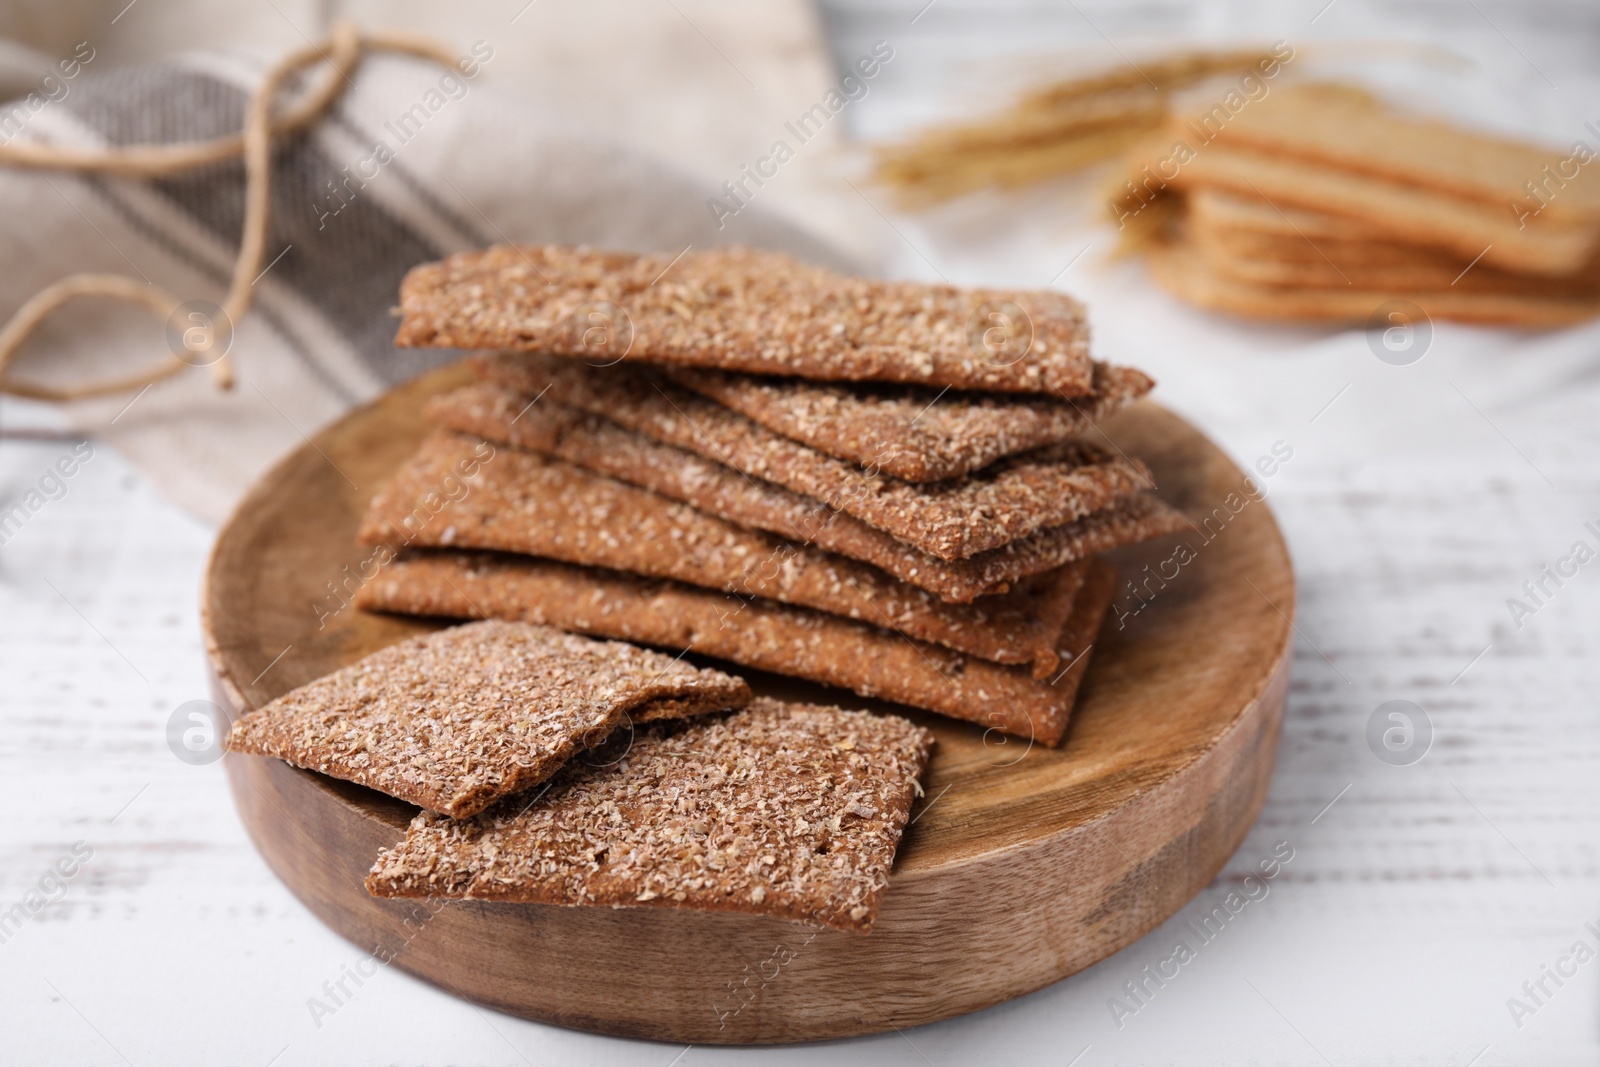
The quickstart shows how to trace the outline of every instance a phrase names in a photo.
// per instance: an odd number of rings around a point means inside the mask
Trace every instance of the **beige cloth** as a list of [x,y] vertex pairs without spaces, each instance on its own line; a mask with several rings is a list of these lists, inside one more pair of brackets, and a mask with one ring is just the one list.
[[[526,8],[474,2],[440,4],[337,4],[332,14],[432,31],[483,60],[479,77],[451,85],[426,63],[381,57],[366,62],[333,113],[312,135],[285,147],[275,163],[272,227],[256,310],[237,328],[232,348],[240,385],[220,396],[200,370],[154,386],[145,395],[76,405],[71,418],[116,446],[183,507],[216,522],[264,467],[339,414],[449,355],[393,349],[388,311],[405,268],[447,252],[504,240],[573,242],[651,252],[742,242],[780,248],[837,266],[859,265],[867,248],[840,249],[863,230],[827,175],[836,164],[841,118],[813,138],[738,214],[719,225],[707,202],[834,84],[812,11],[798,0],[750,5],[694,0],[664,4],[535,2]],[[226,19],[212,5],[180,2],[127,7],[112,34],[86,38],[94,55],[16,134],[64,144],[97,145],[203,138],[238,129],[249,91],[270,58],[320,33],[323,4],[229,5]],[[241,222],[242,171],[230,166],[155,184],[0,171],[0,207],[16,222],[0,230],[0,256],[28,268],[0,274],[0,310],[10,312],[41,286],[74,271],[99,270],[145,277],[186,299],[221,301]],[[58,381],[132,370],[168,349],[163,329],[131,310],[82,303],[53,322],[19,362],[18,374]],[[72,55],[75,11],[87,9],[103,28],[123,5],[67,1],[41,54]],[[266,48],[198,52],[149,64],[170,41],[247,42]]]

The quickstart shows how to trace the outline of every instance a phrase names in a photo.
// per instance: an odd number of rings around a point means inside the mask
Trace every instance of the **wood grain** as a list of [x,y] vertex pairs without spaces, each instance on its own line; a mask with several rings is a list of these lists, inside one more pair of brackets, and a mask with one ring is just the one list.
[[[679,912],[450,903],[437,908],[369,898],[360,882],[378,850],[398,839],[412,809],[375,793],[263,759],[229,756],[226,763],[240,815],[269,864],[317,915],[362,948],[463,996],[524,1016],[606,1033],[706,1043],[794,1041],[902,1028],[981,1008],[1054,982],[1119,949],[1166,919],[1209,882],[1244,837],[1266,796],[1287,684],[1294,583],[1286,550],[1267,505],[1253,502],[1231,517],[1224,537],[1188,536],[1193,555],[1139,613],[1103,630],[1066,746],[1053,752],[941,717],[911,712],[937,732],[939,744],[875,931],[869,937],[811,930],[767,919]],[[271,471],[248,495],[216,543],[202,600],[204,628],[219,700],[237,714],[425,626],[422,622],[361,614],[332,595],[371,553],[352,544],[363,503],[422,437],[421,400],[463,380],[454,368],[423,378],[337,423]],[[1199,519],[1241,490],[1243,474],[1198,433],[1162,408],[1145,402],[1105,425],[1114,444],[1149,461],[1167,498]],[[869,707],[872,702],[782,679],[756,676],[760,691]],[[1119,562],[1131,576],[1174,556],[1170,541],[1123,552]],[[1140,603],[1125,589],[1122,610]]]

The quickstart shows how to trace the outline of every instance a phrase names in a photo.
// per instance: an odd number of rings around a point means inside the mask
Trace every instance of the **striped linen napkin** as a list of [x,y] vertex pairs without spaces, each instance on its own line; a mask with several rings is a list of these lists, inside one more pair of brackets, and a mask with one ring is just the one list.
[[[480,56],[479,74],[471,79],[410,58],[369,56],[333,110],[308,134],[280,139],[274,162],[271,226],[253,312],[234,331],[230,350],[239,384],[223,394],[200,369],[155,385],[143,393],[71,405],[69,420],[119,449],[174,501],[204,519],[220,521],[257,474],[319,427],[384,390],[452,357],[453,353],[394,348],[391,309],[406,269],[450,252],[505,241],[550,241],[659,253],[741,242],[781,249],[831,266],[849,267],[843,252],[755,205],[719,222],[705,207],[711,186],[651,156],[494,89],[491,57]],[[42,286],[75,271],[106,271],[142,277],[186,300],[221,302],[236,252],[243,211],[243,165],[234,162],[152,183],[0,169],[0,262],[0,309],[9,314]],[[240,130],[249,93],[269,58],[211,51],[151,65],[98,69],[93,58],[82,64],[66,92],[34,109],[0,111],[0,136],[87,147],[211,138]],[[146,314],[98,302],[80,304],[56,317],[15,367],[17,376],[49,382],[132,373],[170,349],[165,329]]]

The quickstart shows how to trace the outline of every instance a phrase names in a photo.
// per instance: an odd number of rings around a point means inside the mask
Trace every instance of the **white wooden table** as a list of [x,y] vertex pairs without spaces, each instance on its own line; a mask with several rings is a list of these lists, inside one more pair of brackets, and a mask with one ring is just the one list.
[[[1600,326],[1538,336],[1437,325],[1425,357],[1406,367],[1380,362],[1362,333],[1259,328],[1191,312],[1153,291],[1136,266],[1102,261],[1110,240],[1063,184],[1004,202],[979,198],[916,220],[887,212],[884,236],[903,275],[1069,288],[1092,304],[1099,355],[1147,367],[1163,381],[1158,398],[1195,420],[1245,463],[1284,441],[1294,456],[1267,485],[1301,577],[1294,684],[1274,788],[1260,822],[1220,880],[1166,926],[1094,969],[1017,1002],[939,1025],[831,1046],[753,1051],[671,1047],[586,1036],[477,1009],[387,968],[318,1020],[307,1006],[363,955],[315,921],[271,875],[239,829],[220,768],[181,763],[165,739],[173,710],[206,694],[195,604],[211,531],[168,505],[103,447],[0,550],[0,1021],[0,1059],[7,1063],[469,1064],[786,1062],[1119,1064],[1592,1064],[1600,1054],[1600,924],[1600,596],[1600,560],[1581,567],[1518,624],[1506,603],[1580,542],[1600,548]],[[1116,58],[1103,38],[1157,31],[1305,38],[1429,32],[1481,61],[1476,75],[1439,82],[1437,105],[1568,143],[1595,114],[1600,45],[1593,6],[1426,5],[1401,16],[1346,0],[1325,11],[1230,7],[976,11],[944,0],[911,22],[921,4],[833,12],[834,51],[848,59],[877,37],[894,41],[896,61],[851,117],[859,133],[891,132],[987,74],[957,58],[1067,45]],[[1412,701],[1432,732],[1424,755],[1402,766],[1380,759],[1367,737],[1374,711],[1390,700]],[[0,440],[0,502],[18,500],[74,445],[72,441]],[[1194,928],[1273,849],[1293,854],[1269,889],[1203,945]],[[1195,953],[1174,979],[1134,1000],[1124,989],[1185,941]],[[0,426],[50,426],[50,412],[0,404]],[[51,901],[17,929],[2,917],[40,892]]]

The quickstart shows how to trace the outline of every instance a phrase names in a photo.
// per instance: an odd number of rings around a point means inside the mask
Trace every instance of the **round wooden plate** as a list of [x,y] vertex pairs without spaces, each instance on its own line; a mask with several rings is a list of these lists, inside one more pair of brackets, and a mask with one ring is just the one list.
[[[1243,473],[1191,426],[1147,401],[1105,427],[1117,446],[1148,461],[1166,498],[1206,525],[1180,551],[1171,540],[1122,551],[1118,561],[1140,592],[1125,584],[1097,644],[1067,742],[1055,751],[930,714],[908,713],[933,728],[939,741],[875,928],[869,936],[805,928],[773,919],[690,911],[379,900],[361,882],[379,850],[398,842],[415,809],[371,791],[259,757],[228,755],[225,763],[241,818],[269,865],[317,916],[373,956],[362,972],[390,962],[461,996],[528,1018],[604,1033],[696,1043],[789,1042],[904,1028],[972,1011],[1056,982],[1117,951],[1167,919],[1211,880],[1245,836],[1266,795],[1287,686],[1294,584],[1287,550],[1265,502],[1248,502]],[[420,621],[370,615],[343,604],[372,568],[352,539],[365,502],[427,432],[419,411],[425,396],[465,380],[465,371],[451,367],[413,382],[328,428],[262,478],[218,537],[203,596],[203,620],[219,701],[234,716],[425,627]],[[756,676],[757,691],[861,707],[874,702],[770,676]]]

